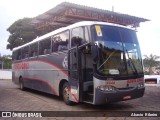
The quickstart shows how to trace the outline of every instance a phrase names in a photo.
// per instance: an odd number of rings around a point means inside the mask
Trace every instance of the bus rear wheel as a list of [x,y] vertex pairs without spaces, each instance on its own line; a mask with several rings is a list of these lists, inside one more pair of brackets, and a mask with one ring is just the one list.
[[70,88],[68,83],[66,81],[63,86],[63,89],[62,94],[64,102],[68,105],[72,105],[73,103],[73,102],[69,100],[69,96]]
[[26,90],[25,89],[23,82],[23,79],[21,77],[19,81],[19,86],[22,91]]

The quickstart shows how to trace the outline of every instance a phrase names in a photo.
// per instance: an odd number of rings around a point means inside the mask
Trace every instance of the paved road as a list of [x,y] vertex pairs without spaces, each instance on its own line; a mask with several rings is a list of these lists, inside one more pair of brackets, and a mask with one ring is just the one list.
[[[144,97],[141,98],[128,101],[122,102],[106,105],[94,106],[89,104],[83,103],[77,104],[73,106],[69,106],[65,105],[65,104],[61,98],[51,95],[45,94],[40,92],[32,91],[34,90],[21,91],[18,86],[12,83],[11,80],[0,80],[0,111],[160,111],[160,87],[156,86],[147,86],[146,89]],[[133,119],[131,120],[138,119],[143,120],[149,118],[143,117],[140,118],[136,117],[119,117],[121,118],[115,117],[116,118],[111,117],[107,118],[103,117],[88,117],[87,120],[89,119],[94,120],[99,120],[103,119],[108,120],[126,120]],[[58,117],[60,118],[42,118],[45,119],[50,119],[48,120],[57,119],[66,119],[70,120],[71,119],[75,119],[75,118],[66,117],[68,118],[60,117]],[[160,118],[155,117],[150,118],[156,120],[160,119]],[[86,119],[80,117],[76,119],[80,119]],[[14,119],[18,120],[22,118],[14,118]],[[27,119],[27,120],[32,118],[24,118]],[[9,120],[13,120],[13,118],[11,119]]]

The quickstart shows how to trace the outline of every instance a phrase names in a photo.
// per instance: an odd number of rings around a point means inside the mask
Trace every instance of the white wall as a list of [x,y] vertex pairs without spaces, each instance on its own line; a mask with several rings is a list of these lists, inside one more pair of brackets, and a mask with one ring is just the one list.
[[156,78],[157,79],[157,83],[159,83],[160,85],[160,75],[145,75],[144,78]]
[[12,79],[12,70],[0,70],[0,79]]

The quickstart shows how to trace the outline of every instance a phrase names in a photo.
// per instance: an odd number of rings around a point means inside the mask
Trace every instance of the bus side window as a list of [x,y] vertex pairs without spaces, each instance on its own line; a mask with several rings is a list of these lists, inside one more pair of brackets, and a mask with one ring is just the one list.
[[45,39],[39,42],[39,55],[41,55],[50,54],[51,52],[51,40],[52,39],[48,38],[46,39]]
[[52,52],[60,51],[67,50],[69,47],[69,31],[65,31],[61,33],[56,35],[57,36],[52,37]]
[[65,31],[61,33],[60,32],[60,37],[61,41],[59,42],[58,51],[67,50],[68,49],[69,41],[69,31]]
[[22,59],[28,58],[29,56],[29,46],[25,46],[27,47],[22,48]]
[[85,37],[85,41],[88,42],[89,42],[89,35],[88,28],[86,26],[84,30],[86,31],[84,31]]
[[53,38],[52,36],[52,52],[54,52],[58,51],[58,37],[54,36]]
[[71,47],[77,46],[78,44],[78,46],[84,44],[85,43],[84,36],[84,32],[82,27],[79,27],[72,29],[71,37],[72,35],[71,40]]
[[14,61],[19,60],[20,56],[21,56],[21,52],[20,49],[15,51],[14,51],[12,55],[12,60]]
[[30,47],[30,57],[34,57],[38,55],[38,42],[31,44]]
[[12,54],[12,60],[15,61],[16,59],[16,51],[13,51]]
[[12,55],[12,60],[15,61],[17,60],[17,54],[18,54],[17,50],[13,52]]
[[21,60],[21,49],[20,49],[16,51],[15,52],[15,59],[17,60]]

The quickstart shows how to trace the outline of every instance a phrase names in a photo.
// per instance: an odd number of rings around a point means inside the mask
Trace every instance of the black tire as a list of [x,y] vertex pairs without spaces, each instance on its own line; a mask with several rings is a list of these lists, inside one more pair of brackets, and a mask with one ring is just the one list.
[[73,105],[73,102],[69,100],[69,91],[70,87],[68,83],[69,82],[65,82],[63,86],[62,94],[64,102],[68,105]]
[[19,86],[22,91],[26,90],[25,89],[24,85],[23,80],[21,77],[19,80]]

